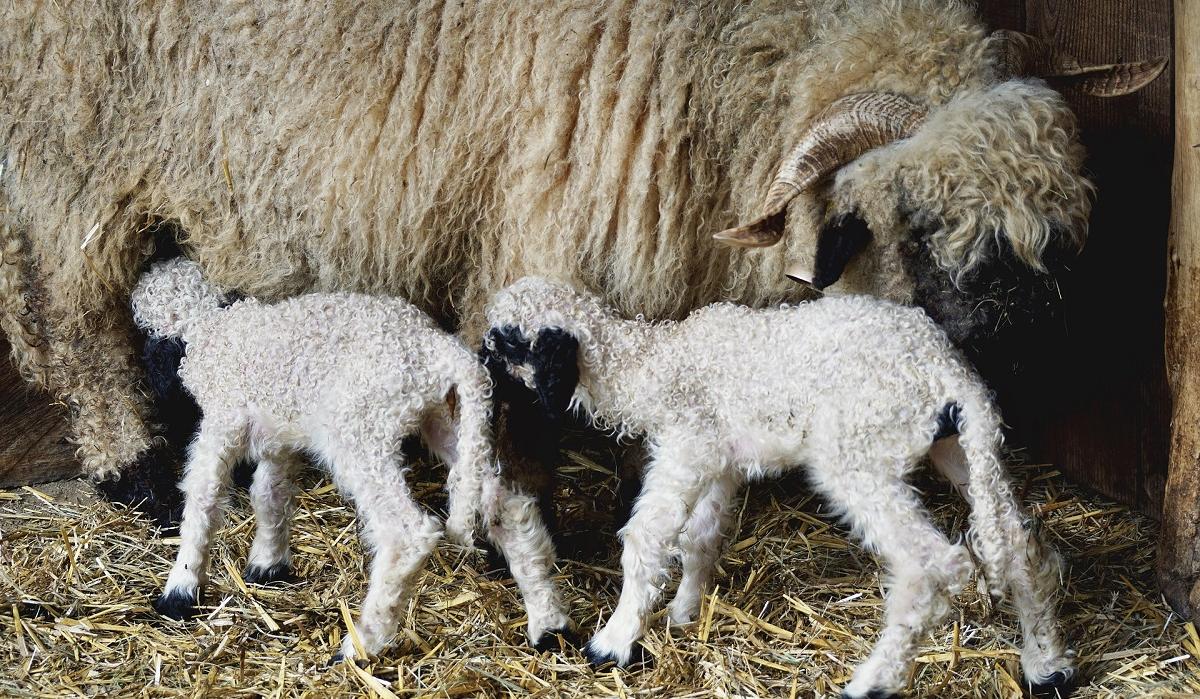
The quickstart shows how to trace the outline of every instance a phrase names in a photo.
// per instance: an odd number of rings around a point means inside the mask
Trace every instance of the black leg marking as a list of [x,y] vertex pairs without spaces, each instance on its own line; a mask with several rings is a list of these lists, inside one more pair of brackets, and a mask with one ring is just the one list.
[[261,585],[273,582],[290,582],[294,579],[293,572],[289,563],[283,562],[267,567],[255,565],[248,565],[243,574],[243,580],[248,583]]
[[[646,650],[644,646],[635,642],[629,662],[623,668],[632,671],[646,670],[654,665],[654,656]],[[616,662],[615,656],[598,651],[589,642],[584,648],[584,654],[590,664],[597,669]]]
[[193,618],[199,612],[196,608],[198,601],[196,593],[182,589],[177,589],[166,592],[154,601],[153,608],[162,615],[175,620],[185,620]]
[[576,633],[572,630],[568,628],[560,628],[545,631],[535,643],[534,648],[539,652],[564,650],[568,647],[579,647],[579,639]]

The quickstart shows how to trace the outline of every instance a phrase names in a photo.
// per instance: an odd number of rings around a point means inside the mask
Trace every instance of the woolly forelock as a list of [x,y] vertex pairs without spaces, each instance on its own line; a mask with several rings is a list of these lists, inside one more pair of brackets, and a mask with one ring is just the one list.
[[[148,272],[142,276],[131,295],[134,322],[139,327],[149,332],[153,338],[178,337],[185,339],[189,330],[208,313],[220,309],[224,300],[223,295],[203,278],[202,272],[196,263],[182,258],[154,263]],[[248,305],[256,301],[244,300]]]
[[933,229],[929,242],[934,259],[949,273],[957,277],[996,255],[995,242],[1003,238],[1020,262],[1044,272],[1043,257],[1048,247],[1077,248],[1084,242],[1093,186],[1079,174],[1085,156],[1078,142],[1075,118],[1061,97],[1039,81],[1011,81],[979,90],[965,91],[931,113],[925,124],[913,137],[869,153],[839,173],[835,183],[832,211],[858,211],[868,222],[879,246],[895,249],[911,237],[914,229]]

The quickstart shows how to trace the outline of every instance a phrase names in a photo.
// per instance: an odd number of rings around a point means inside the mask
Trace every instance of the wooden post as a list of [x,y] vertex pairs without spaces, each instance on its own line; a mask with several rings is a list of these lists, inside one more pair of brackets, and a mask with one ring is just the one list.
[[74,447],[67,441],[68,433],[65,407],[52,403],[51,397],[32,388],[19,377],[8,358],[9,348],[0,336],[0,488],[5,488],[58,480],[80,475],[80,466],[74,455]]
[[1200,40],[1200,3],[1195,0],[1175,0],[1175,60],[1176,110],[1173,200],[1169,242],[1168,289],[1166,300],[1166,359],[1173,402],[1169,467],[1158,556],[1159,582],[1170,604],[1181,613],[1200,621]]

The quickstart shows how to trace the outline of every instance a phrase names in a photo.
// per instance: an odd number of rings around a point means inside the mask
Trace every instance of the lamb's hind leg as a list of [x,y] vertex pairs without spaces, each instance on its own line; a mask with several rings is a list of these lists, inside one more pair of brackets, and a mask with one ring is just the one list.
[[846,463],[823,469],[814,468],[817,487],[830,498],[834,506],[843,510],[854,531],[861,535],[866,546],[884,559],[889,579],[885,604],[884,627],[870,655],[856,670],[844,693],[845,697],[898,697],[905,686],[923,634],[949,612],[952,595],[961,590],[973,570],[971,560],[965,546],[951,544],[946,537],[931,521],[913,490],[900,475],[908,470],[905,465],[882,467],[878,464]]
[[256,519],[255,535],[248,558],[247,567],[243,575],[245,582],[258,584],[289,579],[291,575],[291,559],[289,543],[291,519],[294,511],[294,501],[297,489],[293,479],[298,467],[298,457],[293,453],[282,450],[264,454],[259,459],[250,490],[250,496]]
[[710,585],[732,510],[732,505],[742,480],[732,473],[718,478],[708,485],[707,490],[697,503],[680,538],[680,546],[682,553],[682,576],[676,593],[668,607],[669,618],[672,624],[681,625],[692,622],[699,609],[700,601]]
[[[392,458],[367,457],[351,461],[340,459],[333,469],[339,486],[355,503],[363,524],[363,536],[369,548],[373,550],[367,594],[355,630],[361,643],[361,649],[368,655],[376,654],[391,644],[395,637],[413,591],[413,583],[442,534],[442,525],[438,519],[425,513],[413,498],[399,464]],[[333,661],[360,656],[352,637],[348,634]]]
[[185,499],[183,518],[180,528],[180,548],[163,593],[155,603],[156,610],[168,617],[182,619],[194,615],[201,590],[207,578],[211,537],[221,520],[221,504],[232,466],[244,449],[245,428],[242,424],[213,412],[202,423],[192,447],[181,486]]
[[[540,651],[558,648],[557,638],[561,636],[570,643],[574,643],[572,624],[552,576],[556,553],[550,534],[543,521],[536,497],[519,492],[512,483],[501,479],[493,496],[497,498],[495,521],[488,522],[488,538],[506,558],[511,574],[521,593],[527,612],[527,636],[531,645]],[[448,466],[457,460],[456,432],[452,418],[445,406],[439,405],[425,415],[421,424],[423,439],[431,451]]]

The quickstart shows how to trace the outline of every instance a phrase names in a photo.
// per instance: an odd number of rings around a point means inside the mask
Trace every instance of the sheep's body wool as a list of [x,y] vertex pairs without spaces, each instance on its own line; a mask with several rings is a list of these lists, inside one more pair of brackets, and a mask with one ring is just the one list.
[[[103,476],[134,460],[150,443],[129,338],[128,296],[150,248],[148,228],[161,220],[179,225],[191,254],[214,284],[268,300],[311,290],[400,295],[472,337],[482,328],[481,311],[491,293],[525,274],[549,274],[595,291],[624,312],[671,319],[716,299],[759,305],[800,298],[806,290],[783,277],[784,268],[811,257],[826,198],[835,212],[857,207],[877,234],[872,248],[842,282],[845,289],[908,301],[913,291],[895,251],[907,237],[896,213],[904,206],[945,222],[934,256],[946,265],[970,265],[1002,227],[1026,261],[1036,265],[1052,219],[1075,231],[1088,205],[1071,115],[1053,92],[1035,83],[1002,83],[1027,109],[1014,120],[982,118],[998,80],[985,32],[966,2],[955,0],[851,0],[464,2],[371,0],[325,6],[243,0],[94,4],[66,1],[6,3],[0,10],[0,216],[4,323],[25,372],[56,390],[77,410],[76,431],[87,470]],[[813,192],[792,204],[785,244],[763,251],[730,250],[711,240],[711,234],[755,214],[780,159],[816,113],[839,96],[865,90],[899,91],[942,110],[937,133],[888,148],[837,178],[835,197]],[[995,207],[979,199],[996,191]]]

